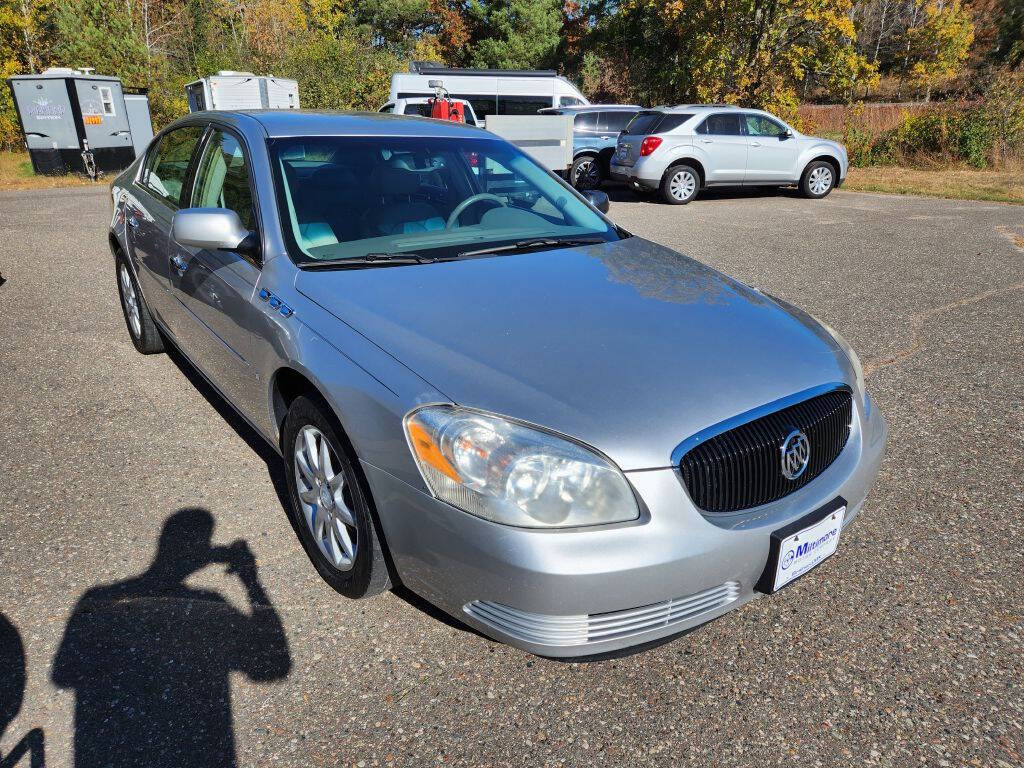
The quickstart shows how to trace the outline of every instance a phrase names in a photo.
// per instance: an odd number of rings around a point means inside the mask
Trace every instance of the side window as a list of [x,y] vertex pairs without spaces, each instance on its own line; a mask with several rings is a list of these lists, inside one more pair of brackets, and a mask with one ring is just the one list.
[[478,120],[485,119],[488,115],[495,114],[497,110],[496,105],[496,101],[494,97],[487,97],[451,94],[453,98],[458,98],[469,102],[473,108],[473,110]]
[[743,117],[745,117],[746,127],[748,135],[755,136],[777,137],[784,134],[787,129],[782,125],[776,121],[763,115],[748,114]]
[[112,88],[108,86],[101,86],[99,90],[102,106],[103,114],[109,116],[114,116],[115,114],[114,103],[112,93]]
[[579,113],[575,116],[573,125],[574,131],[597,131],[597,119],[598,113],[591,112],[589,113]]
[[231,134],[218,130],[213,132],[200,160],[192,203],[193,207],[226,208],[237,213],[243,225],[250,230],[255,228],[253,202],[246,158],[239,141]]
[[559,99],[559,106],[577,106],[583,104],[583,103],[579,98],[567,96],[561,96]]
[[395,108],[395,103],[388,103],[381,108],[378,112],[385,113],[393,113]]
[[599,130],[603,132],[614,133],[618,133],[623,130],[636,113],[627,111],[599,112]]
[[194,150],[205,129],[201,126],[190,125],[173,130],[164,135],[154,152],[144,182],[145,186],[153,193],[161,198],[174,208],[180,207],[183,187]]
[[507,115],[535,115],[541,109],[552,107],[551,97],[535,96],[503,96],[499,95],[497,113]]
[[740,122],[740,118],[738,114],[726,114],[722,113],[709,116],[699,128],[698,132],[703,134],[732,136],[730,135],[742,135]]
[[694,115],[690,114],[666,114],[658,126],[657,131],[660,134],[667,133],[679,127],[689,120]]

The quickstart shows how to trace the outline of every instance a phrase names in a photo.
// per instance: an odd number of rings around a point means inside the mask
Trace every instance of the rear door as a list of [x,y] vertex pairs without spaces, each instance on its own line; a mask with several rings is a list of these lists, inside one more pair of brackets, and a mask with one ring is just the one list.
[[747,135],[748,150],[745,183],[768,182],[784,182],[796,180],[799,175],[796,168],[799,152],[798,144],[792,137],[787,135],[788,129],[781,123],[765,115],[753,113],[745,113],[743,118]]
[[180,308],[170,295],[168,253],[169,232],[173,215],[179,209],[191,162],[205,129],[205,125],[187,125],[165,133],[151,150],[130,196],[124,200],[127,238],[129,250],[135,258],[138,279],[146,301],[173,334],[180,322]]
[[707,183],[742,183],[745,176],[748,151],[748,144],[739,112],[732,111],[711,114],[697,127],[696,146],[703,151]]
[[[171,252],[169,263],[171,291],[184,309],[185,319],[178,334],[191,358],[237,406],[250,413],[255,394],[255,376],[250,365],[251,332],[255,310],[253,299],[261,265],[257,259],[231,251],[198,249],[172,241],[168,244]],[[213,126],[204,143],[196,167],[190,207],[228,209],[236,213],[249,231],[259,231],[248,159],[241,138],[224,128]]]

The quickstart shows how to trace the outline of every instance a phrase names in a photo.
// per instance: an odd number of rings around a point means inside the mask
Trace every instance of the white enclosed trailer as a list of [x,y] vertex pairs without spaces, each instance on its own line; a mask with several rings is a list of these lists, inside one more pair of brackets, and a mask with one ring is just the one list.
[[531,156],[545,168],[563,174],[567,172],[573,160],[573,115],[491,115],[485,120],[485,129],[500,136]]
[[190,112],[210,110],[285,109],[298,109],[300,105],[296,80],[266,76],[257,76],[253,73],[222,70],[216,74],[190,83],[185,86]]

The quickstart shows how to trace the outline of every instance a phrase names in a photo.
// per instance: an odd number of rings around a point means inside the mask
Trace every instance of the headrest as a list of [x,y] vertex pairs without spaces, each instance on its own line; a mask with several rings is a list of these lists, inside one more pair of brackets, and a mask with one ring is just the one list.
[[387,195],[408,195],[417,191],[420,186],[420,175],[414,171],[385,165],[381,165],[374,169],[372,178],[374,188],[378,194]]

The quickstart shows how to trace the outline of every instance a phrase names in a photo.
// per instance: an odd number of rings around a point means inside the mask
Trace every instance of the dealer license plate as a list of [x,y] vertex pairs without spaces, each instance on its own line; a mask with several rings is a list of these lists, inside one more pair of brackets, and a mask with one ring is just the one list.
[[823,511],[819,511],[808,516],[816,521],[794,531],[801,520],[772,534],[771,554],[765,572],[757,587],[763,591],[774,592],[806,573],[837,551],[846,509],[844,502]]

